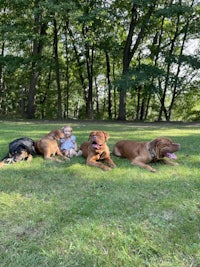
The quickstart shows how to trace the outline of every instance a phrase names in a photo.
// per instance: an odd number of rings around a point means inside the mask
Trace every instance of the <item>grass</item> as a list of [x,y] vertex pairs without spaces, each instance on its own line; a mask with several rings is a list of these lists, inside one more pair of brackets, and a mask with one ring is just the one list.
[[[181,144],[181,150],[176,153],[180,166],[172,167],[159,164],[155,165],[157,173],[151,173],[144,169],[132,166],[128,160],[112,157],[118,167],[109,172],[105,172],[98,168],[86,166],[85,159],[81,157],[73,158],[70,162],[60,163],[44,161],[41,157],[35,157],[31,163],[23,162],[12,165],[6,166],[0,170],[0,266],[5,267],[27,266],[36,267],[76,267],[108,267],[112,266],[123,267],[141,267],[145,266],[156,267],[200,267],[200,175],[199,142],[200,130],[198,124],[146,124],[94,122],[71,122],[72,126],[79,145],[88,139],[89,133],[94,130],[103,130],[109,132],[110,136],[108,143],[111,150],[116,141],[123,139],[129,139],[143,141],[150,140],[160,136],[166,136]],[[36,139],[40,138],[51,130],[66,125],[62,122],[1,121],[0,138],[0,158],[8,152],[8,143],[16,138],[27,136]]]

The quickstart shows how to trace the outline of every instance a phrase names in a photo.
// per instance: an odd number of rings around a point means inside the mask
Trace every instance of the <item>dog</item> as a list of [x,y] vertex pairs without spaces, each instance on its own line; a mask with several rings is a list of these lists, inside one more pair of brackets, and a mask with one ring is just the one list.
[[173,142],[170,138],[163,137],[159,137],[149,142],[137,142],[129,140],[123,140],[119,141],[114,145],[113,150],[113,154],[120,157],[124,157],[130,160],[132,164],[145,168],[150,171],[152,172],[156,172],[156,170],[146,163],[155,162],[162,162],[169,165],[179,165],[178,163],[167,160],[166,158],[175,159],[176,159],[174,152],[178,151],[180,148],[180,144],[174,143]]
[[[107,171],[111,170],[111,169],[116,167],[115,163],[114,163],[110,157],[110,152],[108,147],[106,143],[109,138],[109,134],[103,131],[94,131],[90,133],[89,138],[89,142],[85,142],[81,144],[80,149],[78,153],[80,156],[80,151],[83,156],[87,159],[86,164],[90,166],[95,166]],[[108,166],[104,164],[103,163],[103,162],[107,164],[108,164]]]
[[57,155],[63,159],[65,160],[69,160],[69,158],[63,155],[60,150],[58,144],[58,142],[60,139],[65,137],[63,132],[57,129],[55,130],[53,130],[43,137],[42,139],[35,141],[35,150],[38,155],[42,155],[43,156],[45,160],[54,160],[60,162],[62,162],[58,159],[53,157],[53,156]]
[[0,164],[0,168],[4,166],[6,164],[11,164],[22,161],[31,161],[33,156],[35,153],[34,141],[30,138],[26,137],[21,137],[23,138],[16,139],[9,143],[9,151],[7,155],[1,160]]

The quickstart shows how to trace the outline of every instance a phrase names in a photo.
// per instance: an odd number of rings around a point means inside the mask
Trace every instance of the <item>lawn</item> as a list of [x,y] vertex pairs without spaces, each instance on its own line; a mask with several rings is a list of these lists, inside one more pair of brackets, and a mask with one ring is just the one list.
[[[72,158],[69,162],[63,163],[44,161],[42,157],[35,157],[32,162],[22,162],[0,168],[0,267],[57,267],[61,266],[66,267],[141,267],[145,266],[154,267],[200,267],[200,158],[199,154],[200,146],[200,124],[151,123],[87,122],[78,122],[74,121],[70,123],[77,139],[78,145],[87,140],[90,132],[94,130],[104,130],[110,134],[108,145],[111,151],[115,142],[121,139],[129,139],[141,141],[148,141],[160,136],[170,137],[176,142],[181,144],[181,150],[177,152],[179,166],[171,166],[159,164],[152,164],[157,171],[153,173],[130,164],[128,160],[111,156],[118,167],[108,172],[95,167],[85,166],[85,159],[81,157]],[[8,143],[17,138],[27,136],[35,140],[40,138],[53,129],[60,128],[67,122],[29,121],[1,121],[0,138],[0,159],[8,152]]]

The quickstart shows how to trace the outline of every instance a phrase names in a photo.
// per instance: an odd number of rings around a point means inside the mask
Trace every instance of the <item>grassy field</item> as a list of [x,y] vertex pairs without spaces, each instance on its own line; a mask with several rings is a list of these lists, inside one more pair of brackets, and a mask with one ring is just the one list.
[[[181,150],[176,153],[180,166],[168,166],[160,164],[154,164],[157,173],[152,173],[138,167],[132,166],[128,160],[111,156],[118,167],[109,172],[105,172],[98,168],[86,166],[84,157],[72,158],[70,162],[62,163],[45,161],[40,157],[35,157],[31,163],[23,162],[12,165],[6,166],[0,170],[0,267],[60,267],[98,267],[141,267],[145,266],[156,267],[200,267],[200,124],[155,124],[91,122],[71,122],[79,146],[84,141],[88,140],[89,133],[94,130],[103,130],[111,134],[107,144],[111,150],[115,142],[121,139],[129,139],[141,141],[148,141],[159,136],[166,136],[181,144]],[[67,123],[63,122],[1,121],[0,136],[0,155],[1,159],[7,152],[9,142],[20,137],[27,136],[35,140],[40,138],[53,129],[60,128]]]

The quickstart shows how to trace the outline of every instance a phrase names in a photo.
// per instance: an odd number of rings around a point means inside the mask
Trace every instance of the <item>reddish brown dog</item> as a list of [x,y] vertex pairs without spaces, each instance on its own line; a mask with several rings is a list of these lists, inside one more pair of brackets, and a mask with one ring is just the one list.
[[43,155],[44,159],[54,160],[56,161],[60,161],[59,159],[51,157],[57,155],[61,157],[66,160],[69,160],[69,158],[68,158],[62,154],[58,146],[58,145],[57,141],[62,138],[64,138],[64,134],[59,130],[53,130],[41,139],[35,142],[35,149],[37,154]]
[[[90,133],[89,138],[89,142],[84,142],[80,147],[82,154],[85,158],[87,158],[86,164],[90,166],[95,166],[100,168],[106,171],[110,170],[116,166],[110,157],[110,152],[108,147],[106,143],[109,137],[109,134],[103,131],[94,131]],[[103,162],[108,164],[110,166],[103,164]]]
[[180,144],[173,143],[171,139],[169,138],[164,137],[160,137],[148,142],[138,142],[127,140],[122,140],[118,142],[114,145],[113,151],[114,155],[127,158],[130,160],[132,164],[145,168],[150,171],[155,172],[156,170],[149,165],[147,163],[159,161],[170,165],[178,165],[178,163],[170,161],[164,158],[167,157],[172,159],[176,159],[174,152],[178,151],[180,148]]

